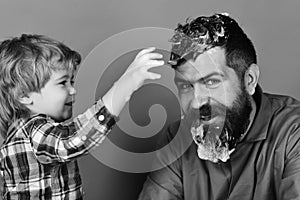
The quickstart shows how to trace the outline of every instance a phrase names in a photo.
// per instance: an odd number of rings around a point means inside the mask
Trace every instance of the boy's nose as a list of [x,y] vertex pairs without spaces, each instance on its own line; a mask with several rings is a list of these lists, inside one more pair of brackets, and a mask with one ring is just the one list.
[[70,96],[71,95],[75,95],[76,94],[76,90],[72,85],[69,89]]

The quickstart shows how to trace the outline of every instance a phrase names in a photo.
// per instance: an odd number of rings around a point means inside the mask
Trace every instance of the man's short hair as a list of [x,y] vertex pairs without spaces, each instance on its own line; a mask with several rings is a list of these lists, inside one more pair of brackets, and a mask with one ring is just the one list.
[[172,43],[171,57],[169,62],[175,70],[182,60],[192,57],[196,58],[196,56],[214,47],[220,47],[225,49],[226,63],[227,66],[235,70],[240,80],[242,81],[246,71],[251,64],[257,64],[257,58],[255,49],[253,44],[236,21],[226,14],[215,14],[209,17],[201,16],[195,19],[187,19],[186,24],[178,24],[174,35],[170,40]]

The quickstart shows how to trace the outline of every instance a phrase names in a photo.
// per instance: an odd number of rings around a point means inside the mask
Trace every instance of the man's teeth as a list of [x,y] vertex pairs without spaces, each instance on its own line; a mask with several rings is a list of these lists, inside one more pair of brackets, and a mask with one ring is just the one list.
[[[197,121],[199,120],[197,120],[194,125],[194,126],[191,127],[191,132],[193,136],[193,138],[197,140],[197,142],[201,142],[203,139],[203,133],[204,129],[203,128],[203,124],[200,125],[200,124],[201,123]],[[201,126],[197,126],[195,125],[199,125]]]
[[203,125],[199,126],[197,129],[196,127],[196,131],[197,135],[201,137],[202,139],[203,137]]

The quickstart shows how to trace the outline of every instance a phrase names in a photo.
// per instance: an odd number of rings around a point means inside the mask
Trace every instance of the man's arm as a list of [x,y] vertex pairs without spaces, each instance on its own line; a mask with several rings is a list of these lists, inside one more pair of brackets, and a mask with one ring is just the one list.
[[147,178],[139,197],[139,200],[180,200],[184,199],[183,188],[182,162],[181,156],[190,143],[188,136],[184,134],[184,131],[180,131],[180,123],[175,123],[170,126],[164,135],[160,142],[164,147],[157,152],[157,159],[155,162],[156,166],[162,167],[158,170],[151,172]]
[[139,200],[183,200],[183,189],[182,178],[175,166],[177,164],[175,163],[172,164],[164,168],[154,172],[150,173],[150,174],[147,178],[146,182],[144,184],[142,191],[139,196]]
[[290,136],[287,143],[286,150],[285,166],[280,186],[279,193],[279,199],[284,200],[300,200],[300,124],[298,124],[291,135]]

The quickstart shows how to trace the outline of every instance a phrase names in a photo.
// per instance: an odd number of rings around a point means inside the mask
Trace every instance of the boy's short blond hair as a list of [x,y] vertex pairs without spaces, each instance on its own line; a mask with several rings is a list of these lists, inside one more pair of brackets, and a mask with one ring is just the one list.
[[23,105],[18,101],[21,97],[26,95],[31,92],[39,92],[44,86],[50,78],[52,71],[63,70],[74,71],[81,62],[81,57],[79,53],[70,49],[70,48],[60,42],[42,35],[33,35],[23,34],[19,37],[15,37],[1,42],[0,47],[0,126],[1,136],[6,137],[6,133],[9,125],[15,120],[21,117],[27,117],[31,112]]

